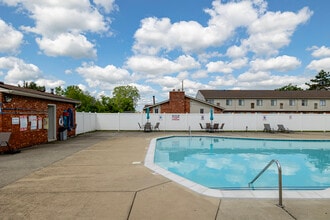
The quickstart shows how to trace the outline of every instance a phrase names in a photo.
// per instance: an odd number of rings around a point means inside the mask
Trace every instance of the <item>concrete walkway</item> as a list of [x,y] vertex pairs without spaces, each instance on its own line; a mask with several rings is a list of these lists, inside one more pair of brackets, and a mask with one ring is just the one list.
[[[179,134],[159,132],[155,133],[131,132],[95,132],[78,136],[62,142],[56,142],[25,149],[21,153],[12,155],[0,155],[0,219],[181,219],[289,219],[330,219],[330,200],[316,200],[310,199],[292,200],[284,199],[284,209],[277,206],[277,200],[267,199],[222,199],[203,196],[187,189],[159,175],[154,173],[143,165],[144,158],[151,139],[155,137]],[[329,139],[329,133],[295,133],[293,134],[275,134],[278,137],[321,139]],[[274,134],[252,133],[238,133],[222,133],[222,135],[233,136],[275,137]]]

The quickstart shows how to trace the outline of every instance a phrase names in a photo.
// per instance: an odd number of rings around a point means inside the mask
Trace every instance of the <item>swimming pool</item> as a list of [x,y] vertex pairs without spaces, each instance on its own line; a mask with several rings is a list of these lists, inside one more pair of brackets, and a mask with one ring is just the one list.
[[[308,191],[312,190],[325,191],[329,192],[330,182],[330,141],[318,140],[288,140],[266,139],[239,138],[199,136],[195,137],[183,136],[172,136],[154,140],[153,161],[155,166],[160,167],[165,175],[178,177],[179,181],[186,181],[185,185],[193,185],[203,189],[203,191],[210,191],[210,189],[222,190],[236,190],[249,189],[248,184],[268,163],[271,159],[276,159],[281,163],[283,180],[283,189],[292,190],[301,190]],[[253,190],[270,190],[278,188],[278,178],[276,165],[272,165],[253,185]]]

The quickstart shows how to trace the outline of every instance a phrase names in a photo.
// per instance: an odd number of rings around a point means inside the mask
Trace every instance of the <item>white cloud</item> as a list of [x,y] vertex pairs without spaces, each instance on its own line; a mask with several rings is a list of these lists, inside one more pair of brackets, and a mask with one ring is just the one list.
[[226,54],[228,57],[235,58],[246,56],[245,55],[247,51],[246,48],[242,47],[240,47],[235,45],[230,47],[227,50]]
[[47,79],[41,79],[39,78],[35,81],[34,81],[37,85],[44,86],[47,88],[49,88],[53,89],[60,86],[61,87],[65,85],[65,81],[61,80]]
[[311,48],[312,51],[313,49],[312,56],[318,58],[326,57],[330,57],[330,48],[328,47],[323,46],[321,47],[317,47],[315,46]]
[[242,41],[242,45],[252,51],[258,55],[266,55],[266,56],[278,54],[278,50],[283,47],[288,45],[291,39],[290,38],[294,32],[298,25],[302,24],[309,20],[313,13],[306,7],[302,9],[296,14],[292,12],[268,12],[253,22],[249,26],[248,30],[250,37]]
[[100,7],[104,8],[105,12],[110,13],[112,11],[117,9],[116,5],[115,4],[115,0],[93,0],[93,2],[99,6],[102,6]]
[[225,62],[223,61],[211,62],[206,65],[208,73],[209,72],[219,72],[224,73],[226,74],[231,73],[235,70],[233,69],[239,69],[243,67],[247,64],[247,58],[240,58],[242,59],[238,59],[231,61],[233,62]]
[[292,84],[294,85],[303,86],[305,82],[309,81],[308,80],[307,78],[300,76],[282,75],[273,75],[268,72],[260,71],[258,72],[246,72],[238,76],[237,81],[237,86],[243,89],[252,89],[256,88],[265,89],[275,89],[283,86],[284,85]]
[[284,55],[285,56],[281,56],[265,60],[266,59],[257,59],[253,61],[251,61],[251,67],[252,71],[258,72],[259,71],[279,71],[283,72],[292,70],[300,66],[301,62],[295,57]]
[[[168,92],[173,90],[182,89],[182,79],[181,79],[177,77],[166,76],[161,78],[156,78],[148,80],[148,82],[151,82],[157,84],[161,87],[164,92],[163,96],[168,96]],[[183,82],[183,84],[184,90],[186,95],[194,96],[196,95],[196,91],[200,89],[211,89],[211,87],[198,82],[187,79],[186,78]]]
[[21,27],[25,30],[40,34],[44,36],[48,37],[68,32],[74,33],[91,32],[103,32],[108,30],[108,25],[105,21],[103,16],[94,8],[92,8],[88,0],[79,0],[57,1],[47,0],[41,1],[33,0],[31,1],[22,1],[22,5],[30,12],[30,17],[35,21],[36,25],[35,27],[25,26]]
[[14,29],[11,25],[7,24],[0,18],[0,53],[16,53],[19,48],[22,42],[23,38],[23,34],[20,32]]
[[[10,6],[15,6],[27,11],[27,13],[34,22],[36,26],[21,26],[21,29],[25,31],[35,33],[41,35],[36,40],[41,49],[46,55],[53,56],[71,56],[75,58],[81,58],[85,57],[90,58],[96,56],[96,50],[93,43],[90,42],[87,38],[87,33],[105,33],[109,31],[109,27],[110,19],[105,17],[93,6],[89,0],[71,0],[61,1],[45,0],[41,1],[37,0],[19,0],[15,1],[11,0],[2,0]],[[113,11],[114,1],[112,0],[95,0],[94,3],[103,8],[107,12]],[[71,47],[70,43],[74,44]],[[70,49],[76,49],[74,51]]]
[[131,57],[127,60],[126,65],[135,72],[141,73],[144,74],[148,74],[148,76],[157,76],[165,74],[169,74],[183,71],[191,69],[199,68],[200,64],[192,57],[191,56],[183,55],[177,58],[176,60],[172,61],[165,58],[156,57],[152,56],[145,56],[139,55],[141,56],[135,56]]
[[6,71],[5,82],[9,84],[16,84],[20,81],[34,81],[41,77],[41,72],[39,68],[35,65],[26,63],[22,60],[14,57],[0,57],[0,69],[1,69]]
[[318,71],[323,70],[327,72],[329,72],[330,70],[330,56],[329,58],[325,58],[318,60],[314,60],[309,63],[307,67],[307,69],[314,70]]
[[237,84],[237,80],[233,75],[229,74],[227,75],[222,76],[218,76],[215,78],[216,79],[211,81],[210,80],[209,85],[219,88],[224,87],[232,87],[236,85]]
[[169,51],[176,49],[180,49],[185,52],[194,52],[203,50],[209,47],[221,46],[227,39],[233,35],[235,30],[237,27],[246,26],[257,18],[257,11],[253,8],[253,4],[249,1],[245,1],[233,3],[222,4],[218,1],[213,1],[213,8],[205,10],[211,17],[206,27],[195,21],[183,21],[172,23],[169,18],[161,18],[161,19],[152,17],[146,18],[141,21],[141,27],[135,32],[135,43],[133,48],[136,53],[154,55],[162,50]]
[[27,63],[23,60],[19,59],[15,57],[0,57],[0,70],[5,70],[5,75],[4,80],[5,78],[5,83],[15,85],[23,85],[25,81],[26,82],[35,82],[37,85],[44,86],[49,89],[52,88],[65,85],[65,81],[52,78],[50,79],[45,78],[42,73],[40,69],[35,65],[30,63]]
[[86,82],[88,83],[90,87],[99,87],[103,89],[107,89],[108,90],[114,86],[112,85],[124,84],[128,84],[131,80],[130,74],[127,70],[119,68],[118,68],[112,65],[107,65],[109,66],[102,67],[92,64],[94,63],[89,64],[85,63],[82,66],[77,68],[76,71],[77,72],[84,77]]
[[60,56],[69,56],[75,58],[85,58],[83,57],[92,58],[96,58],[96,50],[93,44],[88,41],[85,36],[81,35],[74,35],[69,33],[65,33],[60,35],[56,36],[56,38],[52,39],[44,37],[45,38],[37,38],[36,41],[40,48],[46,55],[55,57]]

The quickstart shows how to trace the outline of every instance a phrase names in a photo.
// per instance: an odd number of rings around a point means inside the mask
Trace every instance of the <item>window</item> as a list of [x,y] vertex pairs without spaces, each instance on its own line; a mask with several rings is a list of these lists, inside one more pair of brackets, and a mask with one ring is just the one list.
[[307,100],[301,100],[301,105],[303,106],[307,106],[308,102],[307,104]]
[[238,102],[239,107],[240,106],[244,106],[244,100],[243,99],[239,99]]
[[262,106],[263,104],[263,100],[259,99],[256,100],[257,106]]
[[289,102],[289,106],[295,106],[295,100],[294,99],[290,99]]
[[204,109],[201,108],[200,110],[200,114],[204,114]]
[[280,109],[283,109],[283,103],[280,103]]
[[213,104],[214,104],[214,99],[208,99],[207,102]]
[[159,109],[157,108],[154,109],[155,113],[159,113]]
[[320,100],[320,106],[326,106],[326,100]]
[[277,100],[276,99],[272,99],[271,102],[271,106],[276,106],[277,104]]
[[226,105],[229,106],[233,105],[232,104],[232,100],[231,99],[227,99],[226,101]]
[[318,103],[314,103],[314,109],[318,109]]
[[251,109],[254,109],[255,104],[253,103],[251,103]]

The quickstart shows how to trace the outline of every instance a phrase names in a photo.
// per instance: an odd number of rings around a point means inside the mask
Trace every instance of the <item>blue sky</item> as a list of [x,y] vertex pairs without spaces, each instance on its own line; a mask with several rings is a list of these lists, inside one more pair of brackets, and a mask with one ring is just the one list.
[[321,70],[330,71],[330,30],[327,24],[330,0],[268,0],[222,0],[136,0],[132,1],[116,0],[0,0],[0,80],[8,84],[16,85],[31,81],[44,86],[49,90],[58,86],[78,85],[84,90],[97,97],[104,95],[111,97],[113,88],[123,85],[137,86],[141,96],[138,109],[144,105],[152,103],[152,96],[156,97],[156,102],[168,99],[168,92],[174,89],[181,89],[182,80],[186,94],[194,97],[199,89],[275,89],[291,83],[302,87]]

